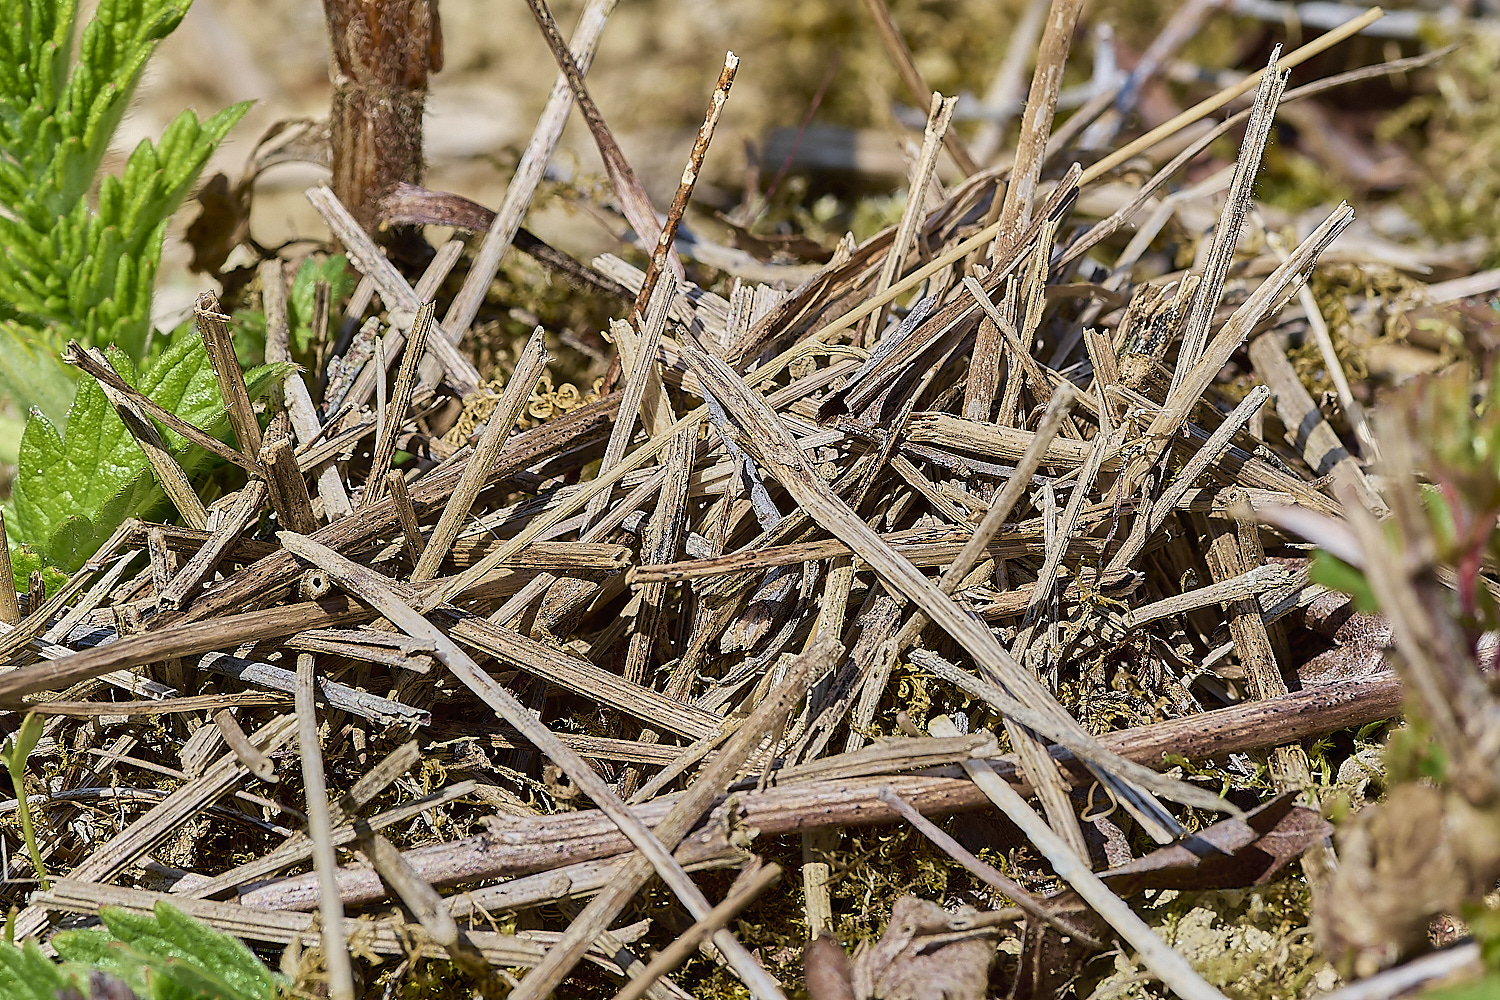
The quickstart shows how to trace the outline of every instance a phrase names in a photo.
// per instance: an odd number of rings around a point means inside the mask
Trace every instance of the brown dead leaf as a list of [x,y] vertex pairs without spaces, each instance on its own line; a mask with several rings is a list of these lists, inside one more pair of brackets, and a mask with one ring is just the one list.
[[251,184],[243,180],[231,187],[227,174],[217,172],[205,182],[196,198],[201,210],[198,216],[187,228],[184,238],[193,250],[189,268],[193,272],[219,276],[230,252],[249,236],[249,221],[251,202]]
[[805,985],[810,1000],[855,1000],[852,974],[847,954],[836,941],[828,937],[817,937],[809,940],[804,948],[803,956]]
[[188,227],[184,237],[194,251],[189,266],[192,272],[222,277],[222,268],[232,250],[250,238],[250,216],[253,199],[253,185],[262,172],[274,165],[287,162],[310,162],[325,166],[332,162],[327,121],[299,118],[281,120],[270,126],[257,142],[238,181],[232,185],[224,173],[216,173],[202,185],[195,199],[200,205],[200,214]]
[[855,993],[859,1000],[982,1000],[986,996],[990,967],[996,955],[997,931],[993,928],[924,934],[926,928],[946,925],[952,914],[937,904],[911,896],[903,896],[895,903],[890,923],[875,946],[862,949],[855,957],[853,978]]
[[1295,805],[1295,793],[1284,793],[1238,818],[1225,819],[1181,841],[1159,849],[1135,861],[1100,874],[1117,894],[1126,897],[1147,889],[1171,889],[1190,890],[1236,888],[1265,884],[1282,868],[1313,844],[1332,833],[1332,827],[1314,810]]

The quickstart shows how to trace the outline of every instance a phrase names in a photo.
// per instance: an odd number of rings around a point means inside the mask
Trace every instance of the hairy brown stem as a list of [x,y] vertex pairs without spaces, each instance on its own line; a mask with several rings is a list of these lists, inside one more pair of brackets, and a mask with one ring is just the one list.
[[323,0],[332,54],[331,70],[334,87],[331,109],[334,191],[365,229],[389,246],[415,237],[414,231],[399,229],[377,232],[379,202],[398,182],[421,183],[424,163],[422,119],[429,74],[441,70],[443,59],[441,30],[436,0]]

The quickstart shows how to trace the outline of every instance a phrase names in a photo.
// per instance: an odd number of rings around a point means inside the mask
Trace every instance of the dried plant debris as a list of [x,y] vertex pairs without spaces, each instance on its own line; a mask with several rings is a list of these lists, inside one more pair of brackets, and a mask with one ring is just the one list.
[[[348,259],[268,260],[256,271],[275,391],[241,372],[231,337],[242,321],[204,297],[194,315],[208,363],[201,414],[157,414],[91,353],[76,357],[137,444],[186,527],[141,500],[115,530],[55,524],[68,573],[17,595],[0,572],[0,689],[14,802],[0,807],[16,938],[46,938],[56,925],[169,912],[272,951],[302,992],[378,996],[789,996],[801,975],[815,1000],[1096,996],[1292,997],[1382,970],[1423,950],[1433,917],[1463,918],[1485,935],[1484,896],[1499,875],[1494,667],[1498,393],[1479,375],[1494,349],[1493,276],[1395,251],[1342,204],[1294,219],[1254,200],[1279,114],[1316,123],[1311,97],[1430,64],[1428,53],[1287,88],[1287,74],[1377,21],[1367,12],[1287,52],[1267,47],[1264,68],[1149,131],[1129,132],[1142,91],[1213,5],[1191,3],[1127,79],[1102,75],[1076,112],[1064,76],[1079,3],[1032,4],[1040,53],[1014,156],[989,167],[1003,136],[959,130],[963,102],[932,99],[908,197],[888,228],[828,250],[754,232],[760,192],[728,216],[761,257],[713,244],[684,217],[738,63],[729,55],[670,211],[654,209],[583,80],[611,4],[590,3],[570,51],[542,0],[533,4],[563,75],[499,211],[405,183],[361,207],[309,191]],[[577,262],[519,227],[575,101],[609,164],[610,190],[650,255]],[[320,128],[307,122],[266,135],[241,183],[205,191],[198,266],[219,270],[244,234],[250,180],[270,162],[323,154]],[[373,213],[400,226],[441,222],[475,233],[479,250],[455,296],[464,245],[452,241],[407,274],[361,228]],[[512,245],[565,279],[495,319],[484,291],[545,279],[504,261]],[[156,427],[225,461],[200,498]],[[866,5],[904,81],[926,88],[891,10]],[[1388,389],[1401,373],[1466,364],[1409,398]],[[1375,741],[1404,700],[1412,716],[1382,760]]]

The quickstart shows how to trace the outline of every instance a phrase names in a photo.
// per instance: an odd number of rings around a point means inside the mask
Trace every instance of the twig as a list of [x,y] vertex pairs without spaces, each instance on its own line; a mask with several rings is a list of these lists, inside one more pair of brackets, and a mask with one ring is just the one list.
[[212,719],[218,727],[225,743],[251,775],[264,782],[273,783],[279,780],[275,764],[253,744],[241,728],[231,711],[226,708],[216,712]]
[[656,284],[671,252],[675,237],[694,190],[706,155],[730,91],[740,61],[732,51],[725,56],[724,64],[710,99],[710,104],[696,137],[656,245],[653,251],[632,312],[644,318]]
[[314,704],[314,657],[304,652],[297,658],[297,683],[295,712],[298,725],[298,739],[308,818],[308,835],[312,843],[314,866],[320,882],[320,912],[324,960],[328,973],[330,997],[334,1000],[354,1000],[355,990],[344,925],[344,913],[336,881],[337,861],[331,837],[332,827]]

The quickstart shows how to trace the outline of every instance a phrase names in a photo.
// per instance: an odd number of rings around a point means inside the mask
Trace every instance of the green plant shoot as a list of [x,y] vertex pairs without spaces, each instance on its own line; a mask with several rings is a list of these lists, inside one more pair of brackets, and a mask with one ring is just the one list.
[[27,760],[39,741],[43,731],[43,718],[34,713],[28,713],[17,732],[5,744],[0,754],[9,774],[17,796],[18,810],[26,846],[39,882],[43,890],[51,887],[36,839],[34,825],[25,786],[25,773]]

